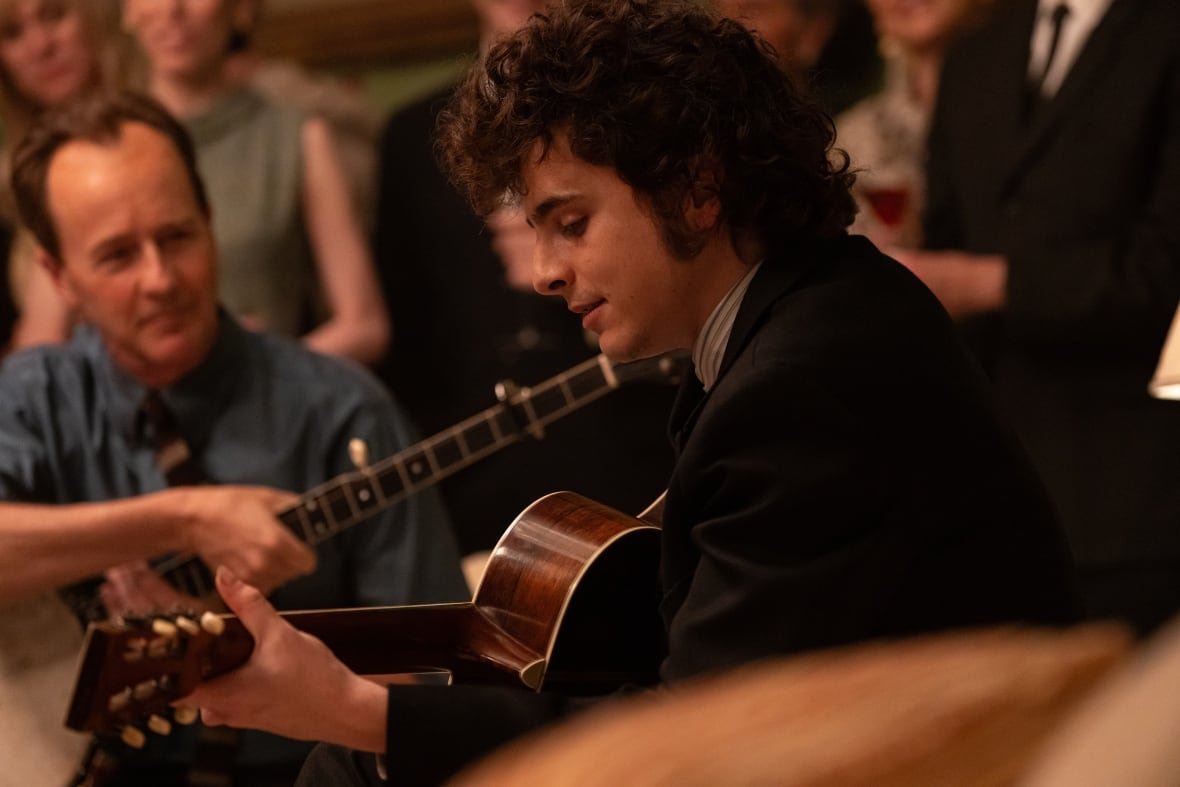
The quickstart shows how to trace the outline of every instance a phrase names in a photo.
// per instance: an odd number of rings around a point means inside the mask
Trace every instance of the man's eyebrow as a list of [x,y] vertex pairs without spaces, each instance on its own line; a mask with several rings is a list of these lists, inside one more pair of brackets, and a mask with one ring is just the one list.
[[571,193],[567,194],[559,194],[548,198],[539,204],[533,213],[527,217],[527,221],[530,226],[535,226],[538,222],[543,221],[548,214],[558,207],[573,200],[578,195]]

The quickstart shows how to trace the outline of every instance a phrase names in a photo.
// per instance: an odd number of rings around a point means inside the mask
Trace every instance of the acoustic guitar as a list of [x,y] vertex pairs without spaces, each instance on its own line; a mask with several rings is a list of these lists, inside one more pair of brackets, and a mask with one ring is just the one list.
[[[365,464],[304,494],[297,503],[277,515],[281,521],[312,546],[516,442],[543,438],[546,426],[628,383],[646,381],[676,382],[686,367],[686,356],[674,354],[620,365],[599,354],[533,387],[518,387],[508,380],[496,386],[499,403],[444,431],[371,465]],[[3,743],[0,787],[66,784],[76,772],[90,740],[61,727],[59,715],[68,698],[83,638],[74,615],[95,622],[107,616],[97,595],[69,599],[73,612],[53,593],[32,600],[0,607],[0,739]],[[213,585],[209,572],[196,556],[182,553],[156,565],[155,569],[177,589],[196,598],[210,595]]]
[[[518,516],[492,552],[482,580],[471,602],[280,613],[294,626],[323,640],[346,665],[363,676],[445,670],[453,683],[475,683],[585,695],[602,694],[625,684],[654,684],[665,647],[658,611],[659,527],[570,492],[557,492],[537,500]],[[143,745],[147,731],[168,734],[172,702],[188,694],[198,682],[237,668],[249,658],[254,641],[235,616],[206,614],[200,621],[192,615],[173,615],[122,623],[104,622],[89,626],[66,724],[75,731],[119,735],[130,745]]]

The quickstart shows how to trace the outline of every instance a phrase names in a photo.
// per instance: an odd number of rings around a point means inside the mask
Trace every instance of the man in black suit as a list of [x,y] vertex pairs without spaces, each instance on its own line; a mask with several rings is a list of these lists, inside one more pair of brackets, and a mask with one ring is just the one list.
[[978,336],[1001,399],[1046,483],[1069,537],[1089,615],[1125,617],[1146,633],[1180,608],[1180,409],[1149,398],[1146,386],[1180,294],[1180,5],[1172,0],[1017,0],[999,9],[989,25],[964,42],[947,60],[930,137],[927,245],[936,251],[901,256]]
[[[936,299],[907,271],[846,230],[854,211],[847,168],[828,158],[835,133],[829,118],[796,91],[768,54],[740,24],[713,16],[691,0],[589,0],[560,7],[492,49],[461,86],[440,128],[446,162],[480,214],[518,200],[535,230],[534,287],[562,298],[613,359],[641,358],[675,348],[692,348],[695,371],[680,390],[671,422],[679,455],[663,510],[660,610],[667,647],[660,678],[671,683],[775,655],[920,632],[1014,620],[1056,623],[1072,619],[1072,599],[1065,548],[1037,478],[992,409],[980,375]],[[385,754],[391,778],[399,784],[435,783],[496,744],[565,713],[579,702],[502,688],[367,685],[272,615],[261,597],[222,572],[220,589],[260,643],[243,672],[203,685],[189,698],[210,720],[272,728]],[[358,761],[327,750],[302,776],[307,784],[336,783]],[[285,690],[299,673],[326,677],[298,691]]]
[[[377,371],[426,435],[441,431],[494,404],[495,383],[508,378],[526,386],[547,379],[592,356],[596,349],[559,303],[514,287],[492,245],[497,236],[468,206],[440,169],[433,152],[436,118],[454,88],[449,86],[394,113],[383,133],[374,255],[397,332],[394,349]],[[491,548],[514,517],[533,500],[550,491],[567,488],[631,513],[639,512],[663,490],[673,460],[663,428],[675,389],[653,381],[629,386],[551,424],[541,442],[528,441],[486,458],[443,481],[440,487],[464,554]],[[481,24],[481,47],[518,28],[534,12],[543,9],[545,0],[472,0]]]

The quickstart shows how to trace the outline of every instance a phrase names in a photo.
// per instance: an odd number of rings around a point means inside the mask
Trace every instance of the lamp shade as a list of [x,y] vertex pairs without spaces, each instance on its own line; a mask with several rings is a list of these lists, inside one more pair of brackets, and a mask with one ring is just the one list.
[[1180,309],[1169,330],[1155,373],[1149,385],[1149,391],[1153,396],[1163,399],[1180,400]]

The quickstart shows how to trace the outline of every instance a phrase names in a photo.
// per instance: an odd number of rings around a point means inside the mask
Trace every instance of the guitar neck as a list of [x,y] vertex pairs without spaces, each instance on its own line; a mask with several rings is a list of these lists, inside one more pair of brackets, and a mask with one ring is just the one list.
[[[337,476],[304,494],[297,503],[279,513],[278,518],[301,539],[313,546],[496,452],[529,436],[540,439],[546,426],[620,386],[619,368],[601,354],[537,385],[510,393],[506,400],[367,468]],[[211,588],[206,570],[197,558],[189,556],[160,572],[167,581],[195,596],[205,595]]]
[[[361,675],[379,676],[395,674],[446,671],[455,682],[537,688],[544,665],[543,658],[494,626],[471,602],[448,604],[288,612],[280,613],[290,624],[322,640],[346,666]],[[201,631],[182,645],[162,640],[150,628],[123,623],[101,622],[89,626],[65,725],[81,732],[110,732],[151,713],[166,714],[172,701],[190,692],[198,682],[234,670],[249,660],[255,641],[237,617],[224,614],[225,630],[215,638]],[[143,696],[131,695],[130,687],[150,686]],[[110,698],[126,694],[129,700],[122,705],[112,703]]]

